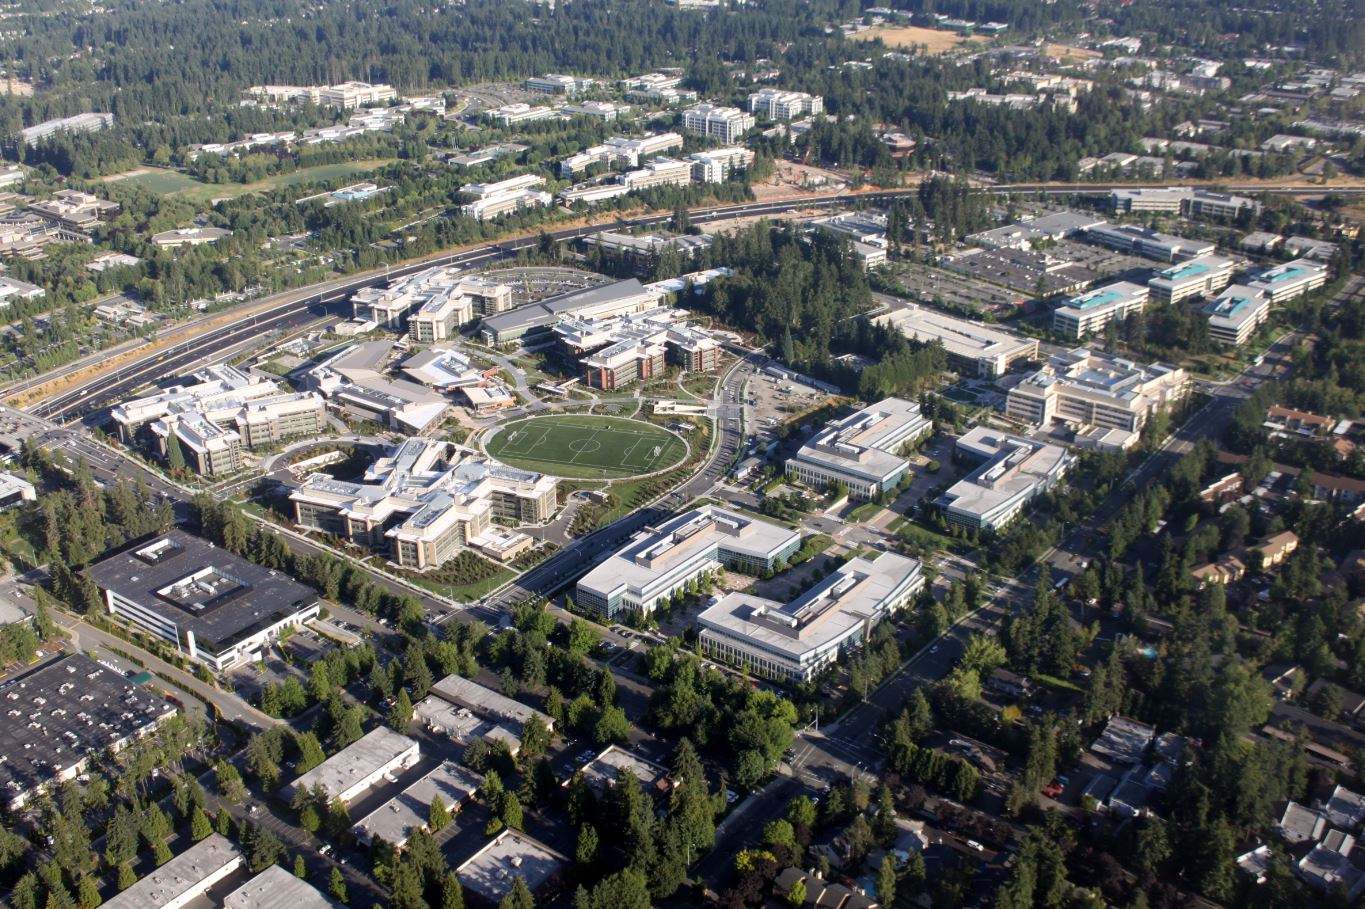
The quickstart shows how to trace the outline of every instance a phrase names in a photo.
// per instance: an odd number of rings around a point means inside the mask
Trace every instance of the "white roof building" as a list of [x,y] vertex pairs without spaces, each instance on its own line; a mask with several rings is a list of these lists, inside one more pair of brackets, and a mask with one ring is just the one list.
[[108,899],[102,904],[109,909],[179,909],[206,892],[216,883],[226,877],[242,865],[243,857],[237,847],[221,835],[214,833],[192,846],[187,850],[141,878],[133,885]]
[[1074,462],[1074,458],[1064,448],[978,426],[957,440],[956,450],[959,454],[983,462],[977,469],[950,487],[937,502],[948,523],[973,531],[999,530],[1020,515],[1028,503],[1057,484]]
[[287,788],[290,796],[299,791],[321,787],[329,798],[348,803],[385,777],[413,766],[420,756],[419,743],[381,725],[295,780]]
[[1265,293],[1273,303],[1281,303],[1304,295],[1325,285],[1327,281],[1329,271],[1326,265],[1304,259],[1297,259],[1260,273],[1249,285]]
[[456,811],[475,795],[482,783],[482,778],[452,761],[444,761],[355,824],[352,829],[359,841],[368,845],[379,839],[400,850],[415,831],[428,828],[431,806],[436,798],[440,797],[447,811]]
[[274,864],[223,898],[222,909],[340,909],[341,905],[304,880],[297,877],[278,864]]
[[1008,416],[1043,427],[1057,419],[1081,428],[1100,427],[1137,433],[1152,414],[1183,399],[1189,392],[1189,380],[1185,370],[1161,364],[1144,365],[1086,348],[1078,348],[1071,351],[1053,355],[1045,366],[1009,391],[1006,408]]
[[1208,318],[1209,334],[1211,339],[1222,345],[1239,346],[1247,342],[1259,327],[1268,319],[1270,308],[1270,297],[1260,289],[1242,284],[1229,285],[1201,310]]
[[770,88],[764,88],[748,96],[748,108],[751,113],[760,114],[772,119],[789,119],[822,113],[824,109],[824,98],[803,92],[787,91]]
[[735,145],[746,132],[754,127],[756,121],[753,115],[732,107],[726,107],[704,102],[686,110],[683,115],[683,127],[685,131],[711,138],[726,145]]
[[922,415],[918,403],[893,397],[871,405],[820,430],[786,462],[786,473],[813,487],[821,488],[833,483],[843,483],[853,499],[874,499],[894,488],[909,471],[909,462],[898,454],[901,449],[932,432],[933,424]]
[[1214,255],[1203,255],[1175,264],[1158,272],[1148,281],[1154,303],[1178,303],[1193,297],[1206,297],[1217,293],[1230,282],[1234,263],[1230,258]]
[[889,313],[875,318],[877,322],[897,328],[906,336],[924,343],[937,342],[942,344],[947,355],[949,366],[968,376],[992,378],[1005,374],[1015,362],[1037,358],[1039,340],[1019,335],[1006,329],[952,316],[935,309],[914,304],[907,304]]
[[1053,331],[1076,339],[1101,331],[1110,321],[1123,319],[1133,313],[1142,311],[1148,299],[1148,288],[1131,282],[1119,281],[1067,298],[1053,313]]

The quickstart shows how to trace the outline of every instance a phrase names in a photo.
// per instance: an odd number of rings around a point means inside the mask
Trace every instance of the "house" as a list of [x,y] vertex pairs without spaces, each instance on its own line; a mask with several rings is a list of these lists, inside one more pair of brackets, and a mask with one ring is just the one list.
[[1271,687],[1277,698],[1281,700],[1293,700],[1302,689],[1306,680],[1307,674],[1303,667],[1295,664],[1278,663],[1267,667],[1262,672],[1262,677]]
[[1276,405],[1267,408],[1266,418],[1262,425],[1273,435],[1295,435],[1308,438],[1317,438],[1331,433],[1337,424],[1336,418]]
[[1011,697],[1024,698],[1031,696],[1034,686],[1031,680],[1027,677],[1002,668],[997,668],[991,673],[986,682],[986,687],[996,693]]
[[1289,555],[1297,549],[1299,544],[1299,539],[1293,531],[1283,531],[1268,538],[1253,549],[1261,554],[1263,566],[1269,566],[1278,565]]
[[1153,726],[1119,716],[1110,719],[1100,737],[1090,746],[1090,750],[1121,764],[1136,764],[1155,737],[1155,730]]
[[1202,589],[1212,583],[1227,585],[1239,580],[1246,575],[1246,567],[1244,562],[1235,555],[1227,554],[1219,558],[1218,562],[1204,564],[1194,567],[1191,571],[1191,575],[1195,582],[1197,589]]
[[805,899],[800,905],[804,907],[817,907],[821,909],[878,909],[879,904],[873,899],[842,884],[823,880],[813,873],[794,868],[786,868],[774,880],[774,893],[791,903],[789,895],[799,882],[804,887]]

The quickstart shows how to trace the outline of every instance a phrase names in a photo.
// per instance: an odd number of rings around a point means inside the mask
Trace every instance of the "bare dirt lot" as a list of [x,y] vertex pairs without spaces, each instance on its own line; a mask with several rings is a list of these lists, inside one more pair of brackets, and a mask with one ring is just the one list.
[[1044,54],[1060,58],[1085,59],[1099,58],[1103,55],[1096,51],[1065,44],[1047,44],[1044,49]]
[[848,188],[845,177],[833,171],[783,160],[775,162],[775,172],[772,177],[752,186],[757,201],[774,201],[813,194],[838,193]]
[[869,41],[879,38],[889,47],[904,48],[927,46],[927,52],[932,55],[940,55],[972,45],[986,43],[989,39],[984,36],[965,37],[955,32],[912,26],[879,26],[857,34],[854,40]]

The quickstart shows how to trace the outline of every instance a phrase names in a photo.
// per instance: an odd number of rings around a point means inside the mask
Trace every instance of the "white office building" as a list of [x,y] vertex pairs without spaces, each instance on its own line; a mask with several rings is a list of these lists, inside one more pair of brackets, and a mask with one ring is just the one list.
[[552,118],[559,116],[558,112],[549,106],[533,106],[524,102],[518,102],[491,109],[484,112],[484,117],[503,126],[507,127],[520,123]]
[[692,154],[687,159],[692,165],[692,178],[695,182],[708,183],[720,183],[746,170],[754,161],[754,152],[739,145],[708,150]]
[[1268,318],[1270,310],[1270,298],[1262,289],[1242,284],[1235,284],[1226,288],[1203,308],[1203,312],[1208,318],[1209,337],[1217,343],[1227,346],[1239,346],[1247,342]]
[[1149,281],[1152,299],[1159,303],[1178,303],[1193,297],[1207,297],[1217,293],[1230,282],[1234,264],[1230,258],[1213,255],[1203,255],[1176,264],[1157,272]]
[[1296,259],[1265,271],[1249,282],[1250,286],[1264,292],[1272,303],[1278,304],[1304,295],[1325,285],[1330,271],[1326,265],[1305,259]]
[[754,116],[736,108],[721,106],[709,103],[702,103],[686,110],[683,115],[683,127],[685,131],[710,138],[725,145],[736,145],[748,131],[753,128],[756,122]]
[[1078,348],[1071,351],[1053,355],[1043,367],[1009,391],[1005,413],[1011,417],[1039,426],[1046,426],[1057,420],[1080,428],[1099,427],[1136,434],[1156,410],[1178,403],[1189,393],[1189,379],[1183,369],[1160,364],[1140,365],[1128,360],[1085,348]]
[[561,74],[547,74],[526,79],[524,85],[528,90],[546,94],[555,94],[569,96],[576,96],[590,89],[595,83],[594,79]]
[[897,454],[900,450],[931,433],[934,425],[922,415],[918,403],[894,397],[883,400],[822,428],[786,462],[786,474],[818,490],[837,482],[847,486],[849,497],[856,500],[873,499],[892,490],[909,471],[909,462]]
[[1006,329],[949,315],[939,310],[914,304],[906,304],[875,319],[878,323],[894,327],[910,338],[924,343],[939,342],[944,347],[950,368],[970,377],[993,378],[1003,375],[1017,362],[1036,359],[1039,347],[1039,340],[1019,335]]
[[1142,311],[1146,304],[1149,292],[1147,287],[1130,282],[1119,281],[1068,298],[1054,311],[1052,327],[1054,332],[1070,338],[1079,339],[1101,331],[1109,322],[1126,318],[1133,313]]
[[369,287],[358,290],[351,298],[353,314],[357,319],[368,320],[387,329],[398,330],[407,319],[409,332],[414,340],[428,342],[450,339],[457,328],[475,318],[509,309],[513,300],[511,286],[465,273],[455,266],[435,266],[395,280],[386,287]]
[[477,184],[466,184],[461,187],[461,193],[474,197],[471,201],[461,206],[461,213],[477,220],[485,220],[529,208],[551,206],[554,197],[540,189],[546,182],[543,177],[533,174],[524,174],[493,183]]
[[319,102],[323,105],[346,110],[384,103],[397,99],[397,92],[389,85],[353,81],[322,88],[319,93]]
[[632,192],[660,186],[683,186],[692,183],[692,162],[659,157],[639,169],[626,172],[620,176],[620,183]]
[[1216,248],[1216,243],[1186,239],[1134,225],[1116,225],[1103,223],[1086,229],[1087,240],[1119,251],[1167,262],[1176,262],[1212,254]]
[[1074,462],[1074,458],[1062,447],[1008,434],[983,426],[978,426],[959,439],[955,448],[959,456],[982,462],[978,468],[949,488],[937,503],[948,523],[973,531],[997,531],[1018,517],[1032,500],[1055,486]]
[[62,132],[93,132],[112,128],[116,117],[111,113],[88,112],[66,117],[52,119],[20,130],[20,136],[23,143],[32,146],[53,135]]
[[861,647],[879,622],[905,607],[924,585],[921,562],[895,553],[881,552],[870,558],[859,556],[850,560],[787,604],[741,592],[728,593],[697,617],[703,652],[716,660],[739,666],[756,676],[797,683],[810,681],[844,655]]
[[822,113],[824,109],[823,98],[802,92],[786,91],[770,88],[764,88],[748,97],[749,112],[777,120],[788,120]]

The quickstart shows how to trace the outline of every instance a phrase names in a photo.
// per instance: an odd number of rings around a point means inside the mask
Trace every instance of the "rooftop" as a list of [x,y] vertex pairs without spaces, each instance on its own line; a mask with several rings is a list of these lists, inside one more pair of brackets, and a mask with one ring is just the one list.
[[291,792],[320,786],[332,797],[339,797],[361,781],[371,776],[417,746],[414,740],[382,726],[376,728],[311,770],[297,778],[290,786]]
[[455,809],[474,796],[482,782],[481,778],[452,761],[446,760],[355,824],[355,829],[368,841],[380,839],[396,847],[403,846],[414,832],[427,826],[433,801],[439,795],[447,810]]
[[181,900],[208,878],[228,867],[240,864],[243,858],[236,846],[219,834],[214,833],[140,879],[130,887],[103,903],[104,909],[161,909],[173,903],[179,905]]
[[584,779],[599,798],[611,783],[615,783],[623,771],[633,774],[647,792],[656,791],[664,786],[669,773],[668,768],[611,744],[581,769]]
[[314,887],[277,864],[274,864],[224,897],[223,909],[340,909],[340,905]]
[[551,882],[569,863],[568,858],[524,833],[514,830],[505,830],[457,868],[456,874],[465,888],[495,905],[501,902],[513,886],[515,878],[520,877],[533,894]]

